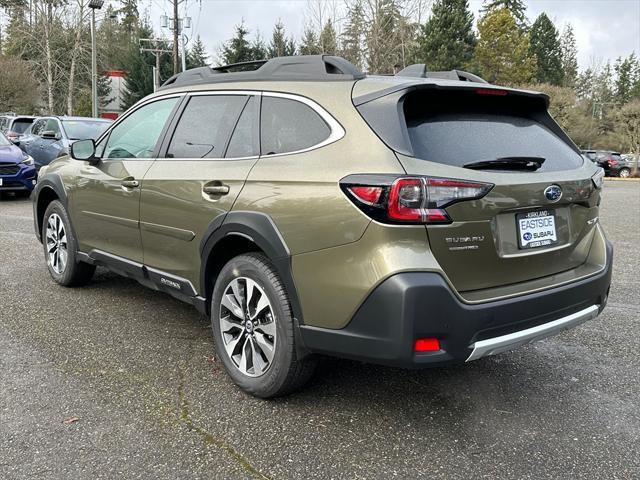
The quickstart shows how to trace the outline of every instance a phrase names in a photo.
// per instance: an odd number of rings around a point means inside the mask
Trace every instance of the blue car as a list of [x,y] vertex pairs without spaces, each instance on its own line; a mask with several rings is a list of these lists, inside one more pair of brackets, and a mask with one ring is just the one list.
[[10,141],[7,138],[3,133],[0,133],[0,192],[8,191],[12,191],[18,194],[29,195],[35,186],[37,174],[33,158],[24,152]]

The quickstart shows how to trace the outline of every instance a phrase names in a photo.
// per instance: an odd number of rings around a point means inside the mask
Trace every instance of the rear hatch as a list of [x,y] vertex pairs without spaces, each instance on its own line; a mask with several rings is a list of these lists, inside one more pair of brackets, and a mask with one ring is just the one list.
[[552,284],[554,275],[574,269],[584,263],[589,253],[596,222],[599,193],[591,178],[600,170],[591,162],[585,162],[579,151],[548,114],[546,96],[477,84],[447,85],[418,85],[374,99],[369,95],[361,105],[354,99],[360,112],[385,143],[395,150],[407,174],[438,179],[454,179],[487,184],[492,188],[480,198],[450,202],[445,207],[449,222],[427,223],[428,240],[433,254],[456,289],[463,293],[499,287],[549,277]]

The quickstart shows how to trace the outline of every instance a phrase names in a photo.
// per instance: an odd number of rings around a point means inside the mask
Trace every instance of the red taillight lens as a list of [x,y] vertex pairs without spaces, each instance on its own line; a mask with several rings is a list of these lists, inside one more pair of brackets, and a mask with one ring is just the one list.
[[379,203],[380,198],[383,191],[383,187],[361,186],[354,186],[349,188],[349,189],[357,198],[366,203],[370,205],[375,205]]
[[413,178],[400,178],[395,181],[391,187],[388,203],[388,214],[391,219],[403,221],[410,221],[421,220],[423,215],[422,209],[425,199],[423,183],[421,179]]
[[492,184],[451,179],[419,177],[404,177],[396,178],[378,175],[360,175],[346,178],[340,183],[359,208],[372,218],[385,223],[402,223],[423,224],[451,223],[451,219],[444,208],[459,201],[478,199],[487,194],[493,186]]
[[614,160],[608,160],[608,163],[610,167],[612,167],[618,165],[618,161]]
[[417,353],[424,352],[440,351],[440,344],[438,338],[420,338],[415,341],[414,351]]

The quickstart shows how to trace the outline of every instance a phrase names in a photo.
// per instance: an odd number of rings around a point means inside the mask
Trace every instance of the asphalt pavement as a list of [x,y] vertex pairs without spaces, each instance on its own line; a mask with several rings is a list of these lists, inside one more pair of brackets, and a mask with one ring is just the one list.
[[324,360],[308,388],[283,399],[264,401],[245,396],[229,380],[214,356],[208,321],[188,305],[101,269],[86,288],[68,289],[55,285],[46,270],[41,247],[33,233],[31,202],[6,196],[0,197],[0,479],[188,478],[193,479],[285,479],[550,478],[637,479],[640,471],[640,182],[606,182],[600,219],[616,249],[613,283],[609,304],[600,317],[573,330],[505,354],[458,366],[418,371],[405,371],[334,359]]

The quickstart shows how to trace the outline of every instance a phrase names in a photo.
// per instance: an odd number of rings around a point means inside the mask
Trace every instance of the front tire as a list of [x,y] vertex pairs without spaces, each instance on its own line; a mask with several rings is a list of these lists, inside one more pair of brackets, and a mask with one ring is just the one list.
[[50,275],[56,283],[68,287],[84,285],[89,282],[95,271],[95,266],[77,260],[77,241],[70,227],[70,219],[62,203],[56,200],[49,204],[44,214],[42,226],[42,241],[45,258]]
[[211,320],[216,351],[231,379],[245,392],[260,398],[270,398],[288,394],[305,384],[313,373],[316,364],[314,357],[298,358],[296,349],[294,323],[289,301],[284,287],[273,265],[263,254],[252,253],[235,257],[225,265],[218,276],[212,295]]

